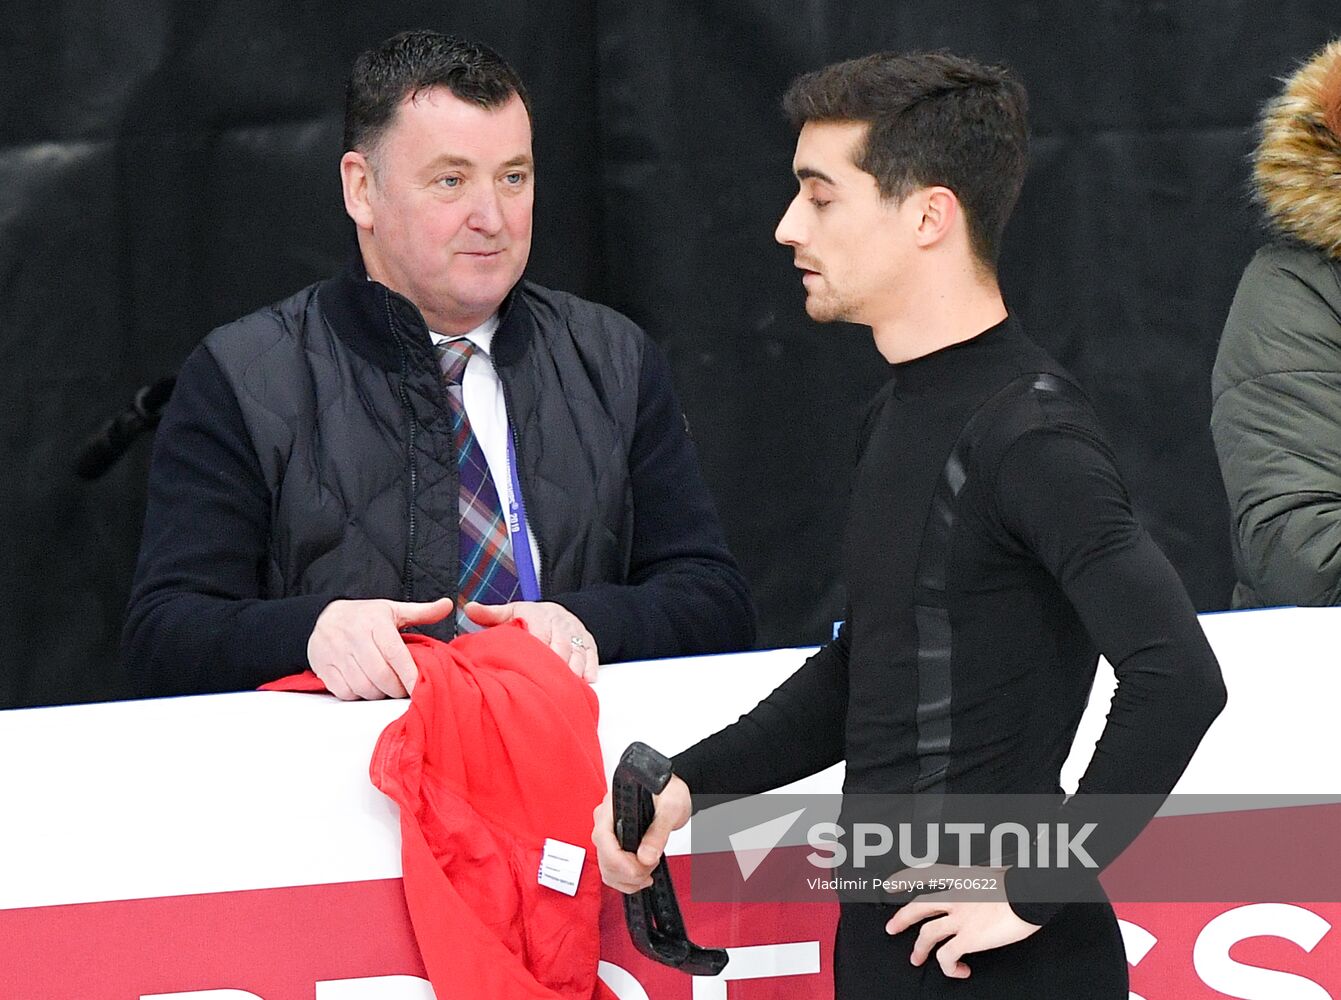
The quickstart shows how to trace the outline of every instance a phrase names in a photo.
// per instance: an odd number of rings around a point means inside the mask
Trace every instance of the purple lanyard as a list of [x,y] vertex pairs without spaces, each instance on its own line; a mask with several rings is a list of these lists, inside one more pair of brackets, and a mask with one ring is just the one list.
[[540,590],[530,546],[524,503],[520,489],[513,436],[509,426],[508,433],[508,459],[511,493],[508,506],[507,517],[513,551],[515,567],[522,598],[526,601],[537,601],[540,597]]

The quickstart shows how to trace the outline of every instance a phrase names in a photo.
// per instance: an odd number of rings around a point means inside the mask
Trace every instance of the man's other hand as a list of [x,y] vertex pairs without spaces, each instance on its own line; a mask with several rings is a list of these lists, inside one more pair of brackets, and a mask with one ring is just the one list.
[[[1039,930],[1040,926],[1024,921],[1014,913],[1004,893],[1005,870],[997,868],[960,868],[938,865],[922,869],[907,869],[892,877],[891,881],[897,883],[919,878],[949,881],[960,879],[976,881],[988,876],[997,888],[993,890],[951,890],[922,895],[902,908],[887,922],[886,931],[891,935],[902,933],[917,924],[922,923],[910,957],[911,965],[920,966],[933,956],[946,977],[956,979],[968,978],[972,972],[963,957],[1022,941]],[[973,899],[964,899],[964,892],[971,892]]]
[[611,797],[608,792],[593,814],[594,824],[592,843],[596,848],[603,882],[627,895],[652,885],[651,874],[660,860],[671,832],[684,826],[690,818],[692,801],[689,788],[683,780],[673,775],[664,790],[654,797],[655,810],[653,818],[635,853],[623,851],[615,834]]
[[309,666],[331,693],[341,700],[404,698],[412,691],[418,671],[399,632],[402,628],[439,622],[453,611],[453,603],[450,597],[431,602],[400,602],[382,599],[333,601],[320,613],[307,644]]
[[595,640],[580,620],[569,610],[558,604],[550,602],[515,602],[499,605],[486,605],[471,601],[464,607],[465,614],[472,622],[484,626],[494,626],[516,619],[524,621],[532,635],[549,645],[560,658],[565,661],[573,672],[590,683],[596,680],[599,666],[598,652]]

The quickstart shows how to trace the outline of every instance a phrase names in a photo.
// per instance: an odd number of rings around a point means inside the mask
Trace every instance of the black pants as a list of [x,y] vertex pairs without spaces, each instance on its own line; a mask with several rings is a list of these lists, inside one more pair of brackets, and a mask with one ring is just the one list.
[[972,976],[963,980],[946,978],[933,955],[919,968],[908,961],[921,924],[891,938],[884,927],[897,908],[886,904],[843,903],[834,947],[835,1000],[1090,1000],[1128,1000],[1127,962],[1115,915],[1108,903],[1073,903],[1063,908],[1040,930],[1023,941],[997,949],[964,956]]

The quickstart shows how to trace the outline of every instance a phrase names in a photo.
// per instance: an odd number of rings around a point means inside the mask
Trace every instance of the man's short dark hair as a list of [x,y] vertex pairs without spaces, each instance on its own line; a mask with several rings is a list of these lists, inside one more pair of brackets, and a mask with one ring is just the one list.
[[783,99],[784,110],[797,130],[807,122],[852,121],[870,124],[864,146],[853,155],[856,166],[875,177],[881,196],[898,202],[917,189],[938,184],[954,191],[964,209],[973,252],[989,268],[995,267],[1004,228],[1022,187],[1028,159],[1027,96],[1024,88],[1004,67],[983,65],[948,53],[902,53],[882,52],[846,61],[797,77]]
[[489,110],[501,107],[519,96],[530,115],[530,99],[518,74],[498,53],[482,44],[424,29],[403,32],[360,54],[354,64],[346,89],[344,128],[344,148],[369,154],[379,143],[404,99],[436,87],[445,87],[457,98]]

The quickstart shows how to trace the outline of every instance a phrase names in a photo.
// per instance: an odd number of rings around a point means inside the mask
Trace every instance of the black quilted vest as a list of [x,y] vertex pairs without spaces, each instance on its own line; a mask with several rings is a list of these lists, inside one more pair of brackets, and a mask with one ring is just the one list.
[[[357,259],[344,273],[211,333],[204,343],[233,388],[270,492],[271,522],[265,598],[318,593],[424,601],[456,594],[458,548],[457,471],[448,401],[424,319],[411,302],[366,277]],[[597,582],[625,582],[631,546],[632,500],[627,463],[634,433],[644,335],[631,321],[604,307],[523,281],[509,294],[492,348],[514,434],[522,492],[541,555],[542,594],[558,594]],[[454,615],[423,632],[449,638]]]

